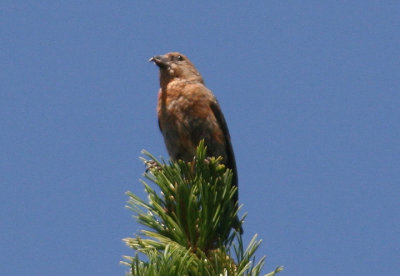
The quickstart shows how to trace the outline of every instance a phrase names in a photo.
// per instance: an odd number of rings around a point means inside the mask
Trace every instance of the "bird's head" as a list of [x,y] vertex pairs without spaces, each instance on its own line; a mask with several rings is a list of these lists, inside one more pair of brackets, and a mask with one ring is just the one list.
[[199,81],[203,82],[202,78],[200,74],[195,67],[188,58],[184,55],[177,52],[172,52],[164,55],[153,56],[149,60],[149,62],[153,62],[159,67],[160,71],[160,77],[161,81],[170,81],[173,79],[181,79],[191,81]]

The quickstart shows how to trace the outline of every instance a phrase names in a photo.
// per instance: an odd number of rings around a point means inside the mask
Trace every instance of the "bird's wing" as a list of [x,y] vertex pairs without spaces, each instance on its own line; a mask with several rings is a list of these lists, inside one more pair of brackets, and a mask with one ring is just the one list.
[[158,123],[159,129],[161,132],[163,131],[161,127],[160,119],[158,119]]
[[[227,155],[228,160],[226,160],[226,166],[232,170],[233,174],[232,184],[236,187],[238,187],[238,178],[236,165],[235,158],[232,146],[229,132],[226,121],[217,101],[215,100],[210,103],[210,107],[213,112],[219,126],[223,133],[225,145],[225,148]],[[239,200],[237,194],[239,193],[236,193],[235,200],[235,201]]]

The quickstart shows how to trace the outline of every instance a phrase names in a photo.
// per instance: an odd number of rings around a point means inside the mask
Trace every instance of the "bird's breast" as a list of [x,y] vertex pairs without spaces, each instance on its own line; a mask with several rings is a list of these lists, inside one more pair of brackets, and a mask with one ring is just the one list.
[[205,139],[210,149],[217,147],[212,144],[223,145],[223,135],[221,130],[210,107],[210,102],[215,99],[209,90],[201,85],[176,83],[178,84],[169,85],[166,90],[161,89],[159,93],[158,110],[158,117],[161,130],[168,150],[173,159],[178,159],[189,160],[193,157],[196,147],[201,139]]

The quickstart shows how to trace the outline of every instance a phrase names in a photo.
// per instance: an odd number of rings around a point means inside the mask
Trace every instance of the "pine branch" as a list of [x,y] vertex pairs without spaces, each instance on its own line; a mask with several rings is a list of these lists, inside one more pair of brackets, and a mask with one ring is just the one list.
[[[149,153],[143,152],[150,160],[142,159],[148,167],[145,177],[157,187],[157,191],[144,181],[142,183],[148,196],[146,201],[128,191],[129,200],[127,207],[133,211],[138,222],[145,227],[136,237],[124,239],[125,243],[137,252],[134,257],[125,257],[131,269],[128,275],[259,275],[265,261],[264,257],[256,263],[254,254],[261,242],[255,234],[245,251],[240,233],[235,230],[238,222],[237,216],[239,208],[232,200],[236,192],[236,187],[231,186],[232,172],[221,163],[221,158],[206,157],[206,149],[202,141],[197,150],[197,154],[192,162],[169,162],[159,161]],[[280,267],[266,275],[271,276],[283,269]],[[146,260],[141,260],[138,256],[144,256]],[[244,217],[239,222],[243,223]]]

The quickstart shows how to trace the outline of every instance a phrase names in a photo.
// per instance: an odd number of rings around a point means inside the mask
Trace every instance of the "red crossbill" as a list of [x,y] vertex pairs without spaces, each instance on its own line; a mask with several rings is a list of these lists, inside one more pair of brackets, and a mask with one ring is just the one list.
[[[204,139],[208,156],[223,157],[222,162],[233,171],[232,185],[238,187],[238,178],[234,154],[228,129],[224,116],[214,95],[205,85],[202,77],[196,68],[192,63],[185,55],[175,52],[171,52],[164,55],[154,56],[149,60],[155,63],[160,68],[160,88],[158,96],[158,109],[157,107],[159,127],[163,135],[168,152],[172,160],[192,161],[196,153],[196,148],[201,140]],[[238,192],[234,198],[236,204],[238,200]]]

